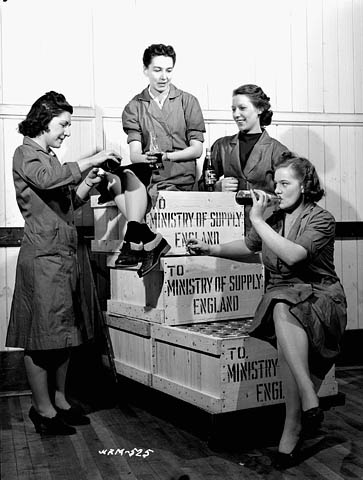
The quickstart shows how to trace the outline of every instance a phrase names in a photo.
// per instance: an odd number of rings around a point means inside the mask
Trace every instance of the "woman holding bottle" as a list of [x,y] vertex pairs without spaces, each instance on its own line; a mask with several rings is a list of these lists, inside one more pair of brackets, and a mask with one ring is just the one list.
[[219,245],[208,245],[196,239],[191,239],[188,246],[191,253],[241,260],[252,252],[262,251],[262,258],[267,274],[266,292],[256,310],[251,328],[250,335],[269,342],[277,348],[281,375],[283,381],[286,406],[286,415],[275,464],[279,469],[291,466],[299,461],[304,429],[317,427],[324,419],[311,375],[322,380],[333,364],[340,350],[340,344],[347,320],[345,295],[334,267],[334,250],[335,222],[333,216],[315,203],[324,196],[315,168],[308,160],[288,152],[283,154],[274,167],[275,193],[279,199],[279,209],[265,221],[263,216],[269,201],[263,190],[251,191],[253,205],[250,211],[251,229],[245,239]]
[[[215,172],[217,180],[214,187],[215,191],[226,191],[235,192],[252,188],[259,189],[272,193],[274,189],[273,176],[275,164],[281,153],[289,149],[267,133],[266,127],[271,124],[273,113],[271,109],[270,99],[259,86],[252,84],[246,84],[234,89],[232,97],[232,114],[239,131],[236,135],[221,137],[212,145],[211,154],[211,162]],[[203,166],[203,172],[199,182],[199,190],[206,190],[205,180],[205,171],[207,167],[206,161]],[[246,208],[246,228],[250,228],[248,213],[250,208]]]
[[[123,128],[127,135],[132,165],[124,167],[122,175],[114,175],[109,190],[117,205],[128,221],[124,242],[115,265],[121,268],[142,264],[138,272],[139,276],[144,276],[158,264],[160,257],[170,248],[165,239],[151,231],[145,222],[145,215],[150,203],[154,200],[160,190],[188,191],[193,189],[196,173],[196,160],[202,153],[202,143],[204,139],[205,126],[198,100],[192,95],[177,88],[171,83],[176,57],[173,47],[160,44],[153,44],[146,49],[143,56],[144,73],[150,84],[126,105],[122,116]],[[162,156],[163,168],[153,169],[156,160],[155,149],[151,148],[151,135],[155,137]]]
[[[19,132],[24,135],[23,144],[15,150],[13,162],[13,176],[18,206],[25,220],[24,235],[18,257],[15,286],[6,342],[6,346],[23,348],[26,373],[32,393],[32,405],[29,415],[38,433],[68,435],[77,432],[72,425],[83,425],[89,423],[89,418],[85,416],[79,408],[71,405],[66,398],[65,383],[71,349],[92,338],[93,334],[88,318],[86,300],[80,287],[79,268],[77,257],[77,232],[74,219],[74,210],[84,205],[89,198],[90,189],[101,181],[98,167],[108,160],[120,161],[118,155],[111,151],[103,151],[87,158],[61,164],[53,151],[54,148],[60,148],[63,142],[70,134],[72,107],[62,94],[51,91],[39,98],[32,106],[25,120],[19,124]],[[51,376],[55,376],[55,389],[54,396],[49,390],[48,381]],[[86,177],[82,181],[82,173],[87,171]]]

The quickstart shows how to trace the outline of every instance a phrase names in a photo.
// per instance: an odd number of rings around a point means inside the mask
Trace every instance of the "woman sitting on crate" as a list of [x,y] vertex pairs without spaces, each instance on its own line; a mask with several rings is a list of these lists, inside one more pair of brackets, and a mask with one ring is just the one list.
[[[232,114],[238,128],[239,132],[231,136],[227,136],[217,139],[212,146],[211,157],[213,167],[216,173],[217,181],[215,185],[215,191],[227,191],[234,192],[251,188],[260,189],[273,194],[274,186],[273,175],[275,163],[283,152],[289,149],[267,133],[266,127],[271,124],[273,113],[271,109],[270,99],[259,86],[252,84],[246,84],[234,89],[232,97]],[[202,175],[198,183],[200,190],[205,190],[204,173],[207,166],[205,161]],[[246,215],[246,223],[247,231],[250,226],[248,215]],[[248,206],[246,212],[250,211]]]
[[298,462],[303,430],[318,428],[323,419],[323,413],[319,406],[319,400],[311,378],[311,374],[320,379],[324,377],[333,364],[340,350],[339,346],[346,323],[346,298],[334,267],[334,249],[335,221],[332,215],[315,203],[322,198],[323,194],[315,168],[308,160],[286,151],[275,165],[275,192],[279,199],[279,209],[265,221],[263,215],[268,203],[267,195],[261,190],[252,191],[253,203],[250,213],[252,227],[245,239],[219,245],[208,245],[194,238],[190,240],[188,247],[191,253],[234,259],[241,259],[252,252],[262,251],[262,256],[266,271],[266,291],[257,308],[251,328],[250,335],[267,341],[277,347],[281,375],[283,380],[286,403],[286,417],[275,463],[277,467],[285,468]]
[[[150,272],[158,263],[161,255],[165,254],[170,248],[165,239],[152,231],[145,222],[145,215],[150,202],[156,199],[159,190],[187,191],[193,189],[196,175],[196,159],[201,156],[205,127],[199,102],[194,96],[175,87],[171,82],[176,56],[173,47],[155,43],[146,49],[143,56],[144,72],[149,81],[149,86],[131,100],[126,106],[122,115],[123,128],[126,133],[130,149],[131,165],[125,166],[114,173],[112,182],[108,187],[116,204],[128,221],[126,233],[120,254],[114,265],[119,268],[135,266],[142,262],[138,272],[140,278]],[[157,162],[157,150],[162,158]]]

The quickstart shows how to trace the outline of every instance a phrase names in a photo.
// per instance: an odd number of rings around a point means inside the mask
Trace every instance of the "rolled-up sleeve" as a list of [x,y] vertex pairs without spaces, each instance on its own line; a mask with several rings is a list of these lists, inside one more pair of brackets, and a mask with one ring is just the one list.
[[249,231],[245,238],[245,243],[248,249],[253,252],[260,252],[262,248],[262,240],[253,227],[249,230]]
[[188,141],[195,140],[202,142],[204,142],[204,134],[206,130],[204,120],[201,108],[197,99],[193,95],[187,94],[186,95],[184,91],[183,96],[183,105],[186,124],[186,132]]
[[307,251],[310,258],[314,258],[331,240],[335,235],[335,219],[328,211],[322,210],[321,211],[310,217],[305,226],[301,228],[301,233],[296,237],[295,243],[304,247]]
[[138,105],[137,101],[133,100],[127,104],[122,114],[122,123],[124,132],[127,134],[127,143],[131,143],[133,141],[138,141],[142,142],[142,133],[141,126],[139,120],[139,116]]

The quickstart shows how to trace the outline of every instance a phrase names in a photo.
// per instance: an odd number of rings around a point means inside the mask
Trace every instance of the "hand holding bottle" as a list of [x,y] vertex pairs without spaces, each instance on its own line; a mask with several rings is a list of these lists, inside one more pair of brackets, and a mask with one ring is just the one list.
[[217,183],[219,184],[220,190],[220,191],[225,192],[235,192],[238,190],[239,182],[237,178],[233,177],[222,177]]
[[162,159],[164,154],[159,147],[157,140],[157,138],[155,134],[151,133],[150,136],[150,145],[149,150],[146,154],[146,159],[147,161],[154,170],[164,169],[163,161]]
[[188,252],[192,255],[210,255],[210,245],[194,237],[190,237],[187,242],[186,244],[186,248]]
[[250,192],[252,198],[253,204],[249,214],[252,225],[256,222],[263,221],[263,215],[266,209],[269,205],[271,201],[271,195],[261,190],[257,190],[251,189]]

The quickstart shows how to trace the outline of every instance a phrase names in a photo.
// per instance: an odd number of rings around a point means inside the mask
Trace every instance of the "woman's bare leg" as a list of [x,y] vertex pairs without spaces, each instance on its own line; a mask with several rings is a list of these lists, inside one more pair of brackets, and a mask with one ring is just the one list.
[[57,407],[66,410],[72,407],[66,399],[65,394],[65,386],[67,373],[69,362],[69,357],[57,368],[55,377],[56,385],[55,383],[56,388],[55,393],[55,403]]
[[282,303],[277,303],[274,308],[273,316],[274,320],[276,334],[279,346],[294,378],[300,395],[302,409],[305,411],[319,405],[319,401],[310,375],[308,361],[308,338],[306,332],[295,317],[290,313],[288,304]]
[[301,431],[301,404],[299,392],[295,379],[289,367],[279,344],[278,345],[278,355],[280,372],[284,387],[285,401],[285,406],[286,412],[283,432],[280,441],[278,450],[283,453],[291,453],[298,441]]
[[32,404],[35,409],[40,415],[51,418],[55,416],[57,413],[51,401],[48,386],[48,374],[46,370],[35,364],[29,355],[24,355],[24,362],[28,380],[32,393]]
[[125,206],[127,214],[127,220],[142,223],[145,221],[145,216],[147,208],[148,203],[148,199],[147,192],[145,186],[133,172],[129,172],[125,171],[127,186],[125,193]]
[[108,174],[108,182],[109,180],[108,188],[112,195],[117,206],[128,221],[135,221],[140,223],[144,222],[146,212],[148,203],[147,191],[144,185],[134,173],[130,171],[125,171],[124,174],[126,177],[126,189],[123,193],[120,178],[116,175],[112,174]]

